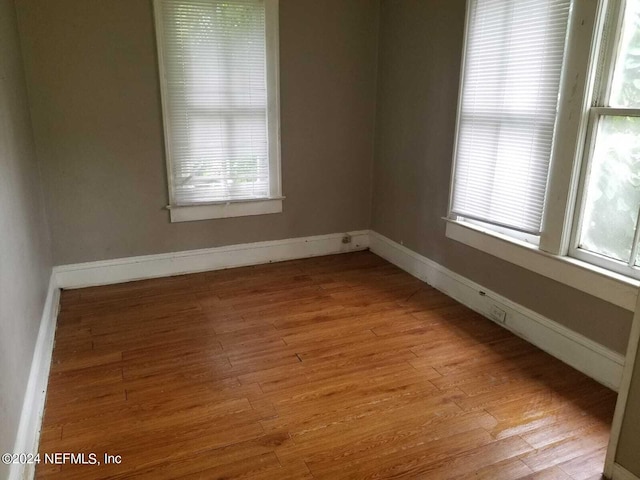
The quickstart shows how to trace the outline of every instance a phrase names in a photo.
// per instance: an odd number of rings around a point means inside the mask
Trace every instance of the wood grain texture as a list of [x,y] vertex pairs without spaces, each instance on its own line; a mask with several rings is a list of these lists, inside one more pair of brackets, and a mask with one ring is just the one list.
[[369,252],[356,253],[63,292],[40,448],[41,453],[66,452],[122,455],[122,464],[80,465],[38,465],[37,478],[84,479],[129,478],[364,479],[388,478],[469,479],[593,479],[601,472],[616,394]]

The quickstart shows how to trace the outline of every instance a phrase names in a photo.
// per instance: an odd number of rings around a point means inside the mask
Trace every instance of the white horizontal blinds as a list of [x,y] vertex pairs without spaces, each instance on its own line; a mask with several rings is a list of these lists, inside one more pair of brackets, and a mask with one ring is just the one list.
[[159,0],[162,17],[162,46],[165,81],[165,102],[172,181],[172,204],[187,205],[220,201],[262,198],[269,197],[269,164],[268,160],[265,20],[264,0]]
[[570,4],[570,0],[471,0],[460,111],[452,211],[457,215],[533,234],[540,232],[558,98]]

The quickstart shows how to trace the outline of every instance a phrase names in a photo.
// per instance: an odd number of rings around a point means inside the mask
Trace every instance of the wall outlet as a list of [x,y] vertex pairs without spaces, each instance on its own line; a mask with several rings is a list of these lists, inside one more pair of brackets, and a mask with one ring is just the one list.
[[351,243],[352,239],[351,235],[347,234],[345,234],[342,239],[342,243],[344,244],[348,244]]
[[506,312],[495,305],[491,305],[489,312],[489,315],[493,320],[503,324],[506,323]]

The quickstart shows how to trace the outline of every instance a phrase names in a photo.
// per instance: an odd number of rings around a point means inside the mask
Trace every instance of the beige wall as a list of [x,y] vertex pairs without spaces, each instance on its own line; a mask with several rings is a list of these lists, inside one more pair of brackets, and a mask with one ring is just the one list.
[[618,447],[616,453],[616,462],[640,478],[640,349],[638,349],[628,398],[620,435]]
[[445,224],[441,219],[447,211],[465,9],[465,0],[383,0],[381,4],[376,137],[375,152],[372,225],[374,230],[519,303],[619,352],[625,350],[632,313],[448,239],[444,236]]
[[172,224],[164,207],[168,203],[160,101],[151,0],[17,0],[18,11],[38,154],[44,170],[52,230],[54,264],[64,264],[209,247],[230,244],[366,229],[370,222],[371,190],[371,165],[375,111],[375,82],[378,0],[280,0],[282,169],[285,200],[283,214]]
[[[39,172],[35,158],[16,20],[13,0],[0,0],[0,449],[1,453],[13,451],[22,406],[51,270],[48,231],[45,220]],[[8,467],[0,463],[0,478],[7,478]]]

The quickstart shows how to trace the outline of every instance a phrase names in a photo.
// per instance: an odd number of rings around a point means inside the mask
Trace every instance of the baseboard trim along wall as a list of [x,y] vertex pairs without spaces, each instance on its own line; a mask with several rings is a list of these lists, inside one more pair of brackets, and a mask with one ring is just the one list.
[[[37,453],[40,433],[43,418],[48,380],[51,363],[59,304],[60,291],[56,284],[55,273],[51,274],[49,285],[33,356],[30,372],[13,453]],[[33,478],[35,471],[35,464],[11,464],[8,480],[20,480]]]
[[640,480],[640,478],[629,471],[620,465],[615,462],[613,468],[612,480]]
[[[486,317],[555,357],[613,390],[618,391],[622,375],[624,356],[605,347],[571,330],[464,277],[376,232],[371,231],[369,241],[371,251]],[[491,310],[494,305],[507,313],[504,323],[492,318]]]
[[[145,279],[253,265],[364,250],[368,248],[369,232],[365,230],[334,234],[235,245],[196,250],[118,259],[60,266],[54,267],[57,285],[61,288],[78,288],[91,286],[112,284]],[[350,236],[350,243],[342,243],[346,235]]]

